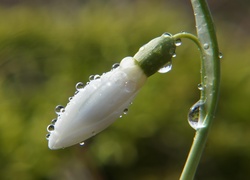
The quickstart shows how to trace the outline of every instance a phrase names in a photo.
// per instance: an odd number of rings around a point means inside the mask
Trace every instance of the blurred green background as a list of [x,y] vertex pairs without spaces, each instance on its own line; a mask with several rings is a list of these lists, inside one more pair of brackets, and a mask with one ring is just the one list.
[[[165,32],[176,33],[184,30],[195,34],[195,26],[191,6],[188,1],[161,0],[149,1],[117,1],[82,1],[78,0],[66,1],[36,1],[0,0],[0,179],[7,180],[17,179],[24,180],[71,180],[75,179],[94,180],[149,180],[178,179],[184,164],[194,136],[194,131],[188,124],[186,119],[189,108],[199,99],[199,91],[196,86],[200,81],[200,71],[199,55],[197,49],[193,43],[184,39],[182,45],[176,49],[177,57],[173,59],[173,66],[172,71],[166,74],[156,74],[150,78],[133,103],[127,115],[117,121],[106,130],[85,142],[84,146],[77,145],[66,149],[54,151],[48,149],[45,137],[47,126],[55,116],[54,107],[59,104],[66,105],[68,97],[72,96],[75,90],[75,84],[80,81],[87,82],[90,74],[101,74],[110,70],[112,65],[127,56],[133,56],[142,45]],[[237,2],[217,1],[209,1],[214,16],[220,48],[224,56],[221,62],[221,94],[216,117],[195,179],[211,180],[247,179],[250,175],[250,64],[249,17],[249,1],[243,0]]]

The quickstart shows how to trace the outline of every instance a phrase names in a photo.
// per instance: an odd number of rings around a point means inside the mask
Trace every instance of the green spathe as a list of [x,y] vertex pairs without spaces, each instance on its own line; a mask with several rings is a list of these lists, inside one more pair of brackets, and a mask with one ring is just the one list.
[[149,77],[155,73],[166,64],[171,61],[172,56],[175,52],[176,47],[175,44],[175,40],[172,35],[168,33],[164,33],[163,35],[152,40],[140,48],[140,49],[134,56],[139,65],[143,70],[145,74]]

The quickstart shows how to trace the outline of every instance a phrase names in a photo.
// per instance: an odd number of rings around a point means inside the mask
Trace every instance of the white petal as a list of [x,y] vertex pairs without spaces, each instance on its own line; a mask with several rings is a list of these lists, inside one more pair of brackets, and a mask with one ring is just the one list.
[[119,67],[103,75],[98,79],[92,81],[77,93],[65,108],[65,112],[60,114],[54,128],[49,137],[49,149],[57,149],[67,147],[79,143],[100,132],[114,122],[130,104],[139,90],[145,82],[147,78],[139,66],[137,65],[132,57],[127,57],[122,60]]

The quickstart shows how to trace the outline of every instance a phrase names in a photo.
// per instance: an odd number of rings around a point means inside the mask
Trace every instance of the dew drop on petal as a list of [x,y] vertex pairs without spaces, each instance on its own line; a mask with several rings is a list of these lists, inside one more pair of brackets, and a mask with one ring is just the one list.
[[163,66],[165,67],[163,67],[157,71],[160,73],[165,73],[169,72],[172,68],[172,61],[169,61],[168,63]]
[[188,120],[189,124],[192,128],[196,130],[203,127],[203,125],[202,125],[200,121],[199,123],[200,117],[200,109],[202,105],[203,107],[204,103],[204,102],[200,100],[198,102],[193,105],[190,109],[189,113],[188,114]]
[[102,77],[99,75],[95,75],[94,78],[94,80],[100,79]]
[[63,108],[60,110],[60,114],[61,113],[65,112],[65,108]]
[[68,99],[70,102],[73,98],[74,97],[69,97]]
[[50,134],[49,132],[48,134],[45,135],[47,136],[45,136],[47,140],[49,140]]
[[132,81],[127,81],[125,84],[125,90],[128,92],[132,92],[136,90],[136,83]]
[[78,82],[75,87],[77,91],[78,91],[84,88],[84,84],[82,82]]
[[57,107],[56,105],[55,112],[55,113],[59,115],[62,111],[63,108],[64,110],[64,106],[60,105],[58,105]]
[[174,58],[177,56],[176,53],[173,53],[172,56]]
[[51,125],[52,123],[53,125],[57,122],[57,118],[55,118],[51,121]]
[[116,64],[113,64],[111,69],[113,70],[119,67],[121,65],[118,63],[114,63]]
[[82,146],[86,143],[82,142],[78,144],[80,145],[81,146]]
[[49,132],[55,131],[53,130],[55,129],[53,124],[49,124],[51,125],[48,125],[47,130]]
[[79,93],[79,91],[77,89],[74,94],[75,95]]
[[126,108],[123,110],[123,114],[127,114],[128,112],[128,108]]
[[94,75],[90,75],[89,78],[90,81],[94,80]]
[[180,46],[182,43],[181,39],[176,39],[175,42],[175,46]]

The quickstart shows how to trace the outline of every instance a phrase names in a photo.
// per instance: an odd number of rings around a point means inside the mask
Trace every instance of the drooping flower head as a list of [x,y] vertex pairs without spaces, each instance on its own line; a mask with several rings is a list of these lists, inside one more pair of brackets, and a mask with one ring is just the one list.
[[175,51],[175,47],[174,40],[170,34],[164,33],[163,35],[152,40],[141,48],[135,55],[134,57],[126,57],[110,71],[101,75],[92,76],[89,82],[84,86],[81,82],[76,85],[77,90],[75,94],[70,100],[66,107],[61,106],[57,106],[56,109],[57,118],[52,120],[52,123],[47,128],[49,133],[47,136],[49,149],[58,149],[67,147],[82,142],[98,133],[106,128],[111,124],[125,112],[126,112],[129,106],[140,89],[146,82],[147,78],[169,63]]

